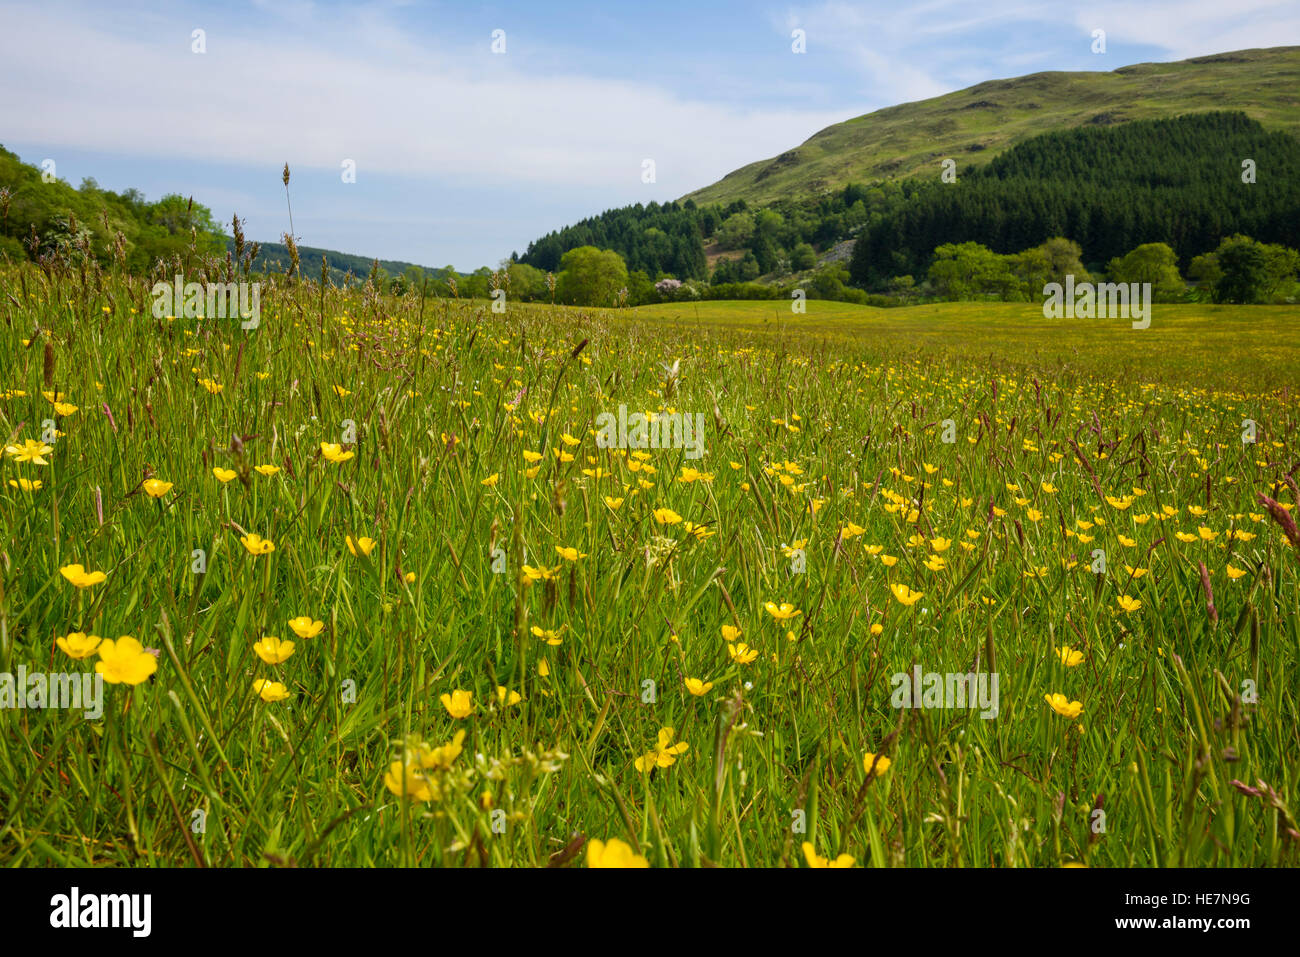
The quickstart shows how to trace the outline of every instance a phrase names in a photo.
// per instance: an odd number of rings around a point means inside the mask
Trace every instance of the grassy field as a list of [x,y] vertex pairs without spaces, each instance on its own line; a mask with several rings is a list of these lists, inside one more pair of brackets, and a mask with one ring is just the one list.
[[898,354],[944,360],[989,362],[1071,381],[1076,377],[1096,375],[1118,382],[1137,380],[1195,387],[1235,388],[1254,393],[1300,387],[1300,307],[1153,303],[1151,327],[1137,331],[1126,320],[1044,319],[1041,304],[947,302],[888,309],[825,301],[807,301],[804,314],[794,314],[788,301],[712,302],[642,306],[631,311],[639,318],[667,321],[700,329],[745,331],[841,348],[851,342]]
[[[9,448],[0,467],[0,672],[105,673],[103,715],[38,707],[0,711],[0,861],[7,865],[886,866],[1271,866],[1296,864],[1300,619],[1295,514],[1296,310],[1157,306],[1151,328],[1046,321],[1030,307],[961,304],[883,311],[833,304],[716,303],[615,312],[382,297],[314,287],[263,286],[260,328],[244,332],[235,320],[154,319],[143,279],[30,270],[0,274],[0,429]],[[703,448],[603,448],[596,436],[618,408],[701,415]],[[914,673],[997,680],[985,708],[931,698],[922,677],[915,707],[897,707]]]

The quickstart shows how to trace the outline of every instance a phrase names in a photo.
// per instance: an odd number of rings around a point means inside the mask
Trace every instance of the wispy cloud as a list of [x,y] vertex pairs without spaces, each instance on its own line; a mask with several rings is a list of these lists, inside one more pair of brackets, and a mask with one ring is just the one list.
[[1165,50],[1171,60],[1236,50],[1300,44],[1300,5],[1291,0],[1235,0],[1230,4],[1209,0],[1147,0],[1140,4],[1102,0],[1074,13],[1073,22],[1086,32],[1098,28],[1106,30],[1108,43],[1117,40],[1150,45]]
[[[1230,50],[1300,43],[1300,6],[1291,0],[1243,0],[1229,6],[1215,0],[1156,0],[1139,4],[1119,0],[1086,4],[992,0],[973,5],[963,0],[935,0],[917,4],[831,0],[821,3],[791,6],[773,19],[783,29],[803,28],[807,33],[809,51],[840,59],[845,75],[855,77],[854,89],[882,106],[951,92],[978,80],[1013,75],[1025,69],[1112,69],[1134,61],[1135,57],[1123,58],[1117,46],[1154,59],[1177,59]],[[1093,29],[1105,29],[1110,56],[1090,57]]]
[[[844,111],[744,108],[684,96],[648,82],[530,72],[524,55],[492,55],[487,37],[471,51],[451,44],[436,50],[404,40],[400,31],[372,16],[359,20],[347,49],[298,37],[251,35],[217,23],[207,31],[205,55],[191,53],[188,24],[159,18],[148,30],[119,34],[93,16],[75,17],[21,4],[4,10],[8,28],[0,45],[7,81],[37,77],[23,89],[23,109],[6,120],[4,136],[17,140],[127,154],[164,152],[173,157],[263,166],[288,159],[292,165],[338,169],[345,158],[357,161],[359,175],[378,172],[541,187],[579,182],[625,196],[640,188],[643,159],[654,159],[659,196],[683,194],[746,163],[778,151],[847,116]],[[60,50],[59,70],[48,70],[50,50]]]
[[[274,239],[283,228],[279,164],[316,175],[295,180],[295,222],[309,230],[306,242],[370,254],[463,266],[493,261],[553,228],[613,206],[683,196],[744,165],[782,153],[832,123],[896,103],[939,95],[986,79],[1048,69],[1109,69],[1143,59],[1173,59],[1239,48],[1300,43],[1300,4],[1275,0],[1156,0],[1141,5],[1105,0],[1086,6],[1018,0],[886,2],[751,0],[663,0],[652,8],[612,7],[600,0],[564,0],[543,11],[530,2],[500,0],[485,8],[452,2],[301,0],[122,0],[111,7],[86,0],[50,0],[40,5],[0,0],[0,84],[5,90],[0,142],[41,151],[28,159],[73,155],[86,176],[114,169],[118,188],[183,189],[228,219],[232,207],[250,218],[250,235]],[[339,174],[343,160],[356,161],[359,187],[345,189]],[[1108,55],[1090,56],[1091,30],[1108,31]],[[789,34],[796,26],[807,31],[807,54],[792,55]],[[507,28],[507,54],[492,55],[490,32]],[[205,29],[207,53],[191,53],[191,30]],[[645,159],[655,161],[656,183],[641,181]]]

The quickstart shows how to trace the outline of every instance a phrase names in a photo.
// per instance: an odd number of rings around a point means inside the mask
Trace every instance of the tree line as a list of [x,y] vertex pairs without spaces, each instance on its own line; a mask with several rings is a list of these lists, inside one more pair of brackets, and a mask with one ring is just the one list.
[[139,191],[131,188],[119,193],[100,188],[93,178],[85,178],[78,190],[56,176],[55,171],[24,164],[18,156],[0,146],[0,258],[37,260],[44,255],[87,255],[105,263],[113,259],[136,271],[145,271],[158,261],[185,255],[193,245],[200,255],[212,255],[223,249],[226,241],[207,207],[174,193],[150,203]]
[[1176,252],[1167,243],[1144,243],[1111,260],[1102,268],[1084,266],[1080,244],[1064,237],[1054,237],[1037,246],[1012,254],[1000,254],[977,242],[945,243],[936,248],[922,283],[916,283],[910,274],[890,280],[889,292],[902,300],[974,300],[1039,301],[1047,283],[1063,284],[1070,275],[1076,284],[1097,281],[1150,284],[1154,302],[1209,301],[1220,303],[1260,303],[1294,301],[1298,293],[1297,276],[1300,271],[1300,251],[1279,244],[1263,243],[1239,233],[1222,240],[1214,250],[1193,257],[1185,275],[1180,272]]
[[1300,141],[1285,132],[1270,132],[1242,113],[1218,112],[1162,120],[1136,121],[1113,127],[1084,127],[1040,135],[1015,146],[986,165],[945,184],[938,175],[913,198],[872,223],[858,238],[849,270],[856,285],[884,289],[894,277],[924,274],[939,247],[975,241],[1006,255],[1064,235],[1081,245],[1084,261],[1099,266],[1146,243],[1164,243],[1174,251],[1181,268],[1189,268],[1193,258],[1215,248],[1224,237],[1245,233],[1262,242],[1300,248]]

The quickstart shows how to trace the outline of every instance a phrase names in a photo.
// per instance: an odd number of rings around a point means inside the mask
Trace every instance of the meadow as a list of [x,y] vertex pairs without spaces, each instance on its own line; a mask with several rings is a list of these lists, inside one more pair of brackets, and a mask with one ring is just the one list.
[[[105,675],[103,717],[53,707],[0,710],[0,862],[10,866],[1280,866],[1295,865],[1300,621],[1296,527],[1297,308],[1157,305],[1149,331],[1098,320],[1046,321],[1033,306],[956,303],[878,310],[839,303],[699,303],[612,311],[384,295],[269,279],[255,331],[230,320],[153,317],[149,280],[113,272],[24,266],[0,270],[0,670]],[[681,448],[600,448],[594,421],[622,404],[653,416],[703,413],[705,456],[689,460]],[[965,706],[897,707],[897,679],[922,674],[997,675],[996,717]]]

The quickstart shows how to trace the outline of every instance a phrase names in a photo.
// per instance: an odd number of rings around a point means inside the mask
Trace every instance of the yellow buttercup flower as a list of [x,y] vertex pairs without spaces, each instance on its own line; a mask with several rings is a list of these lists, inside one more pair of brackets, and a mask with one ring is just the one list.
[[888,757],[882,756],[877,757],[876,753],[868,752],[864,754],[863,765],[864,771],[870,773],[874,761],[875,767],[875,775],[878,777],[887,772],[892,765],[892,761]]
[[123,683],[135,686],[145,681],[157,670],[158,662],[154,655],[146,651],[138,640],[131,636],[122,636],[117,641],[105,640],[98,645],[99,660],[95,666],[95,671],[103,676],[103,680],[111,684]]
[[324,623],[318,620],[314,621],[310,616],[300,616],[289,620],[288,624],[298,637],[302,639],[309,639],[319,634],[324,629]]
[[463,742],[466,736],[466,731],[461,729],[456,731],[451,742],[436,748],[431,748],[426,745],[421,745],[417,750],[417,758],[420,765],[423,769],[449,771],[456,758],[463,752]]
[[654,509],[653,514],[656,522],[660,524],[676,524],[682,522],[682,516],[670,508],[665,508]]
[[473,711],[472,692],[458,689],[449,694],[443,693],[440,697],[442,704],[453,718],[462,719],[468,716]]
[[658,733],[656,747],[652,749],[637,759],[634,763],[637,770],[643,772],[657,767],[664,768],[668,767],[675,763],[678,755],[683,754],[690,749],[687,742],[671,743],[675,734],[674,728],[664,727]]
[[150,479],[143,482],[142,487],[145,492],[151,497],[158,498],[164,495],[173,488],[173,483],[163,481],[156,479]]
[[496,686],[497,703],[504,706],[512,706],[522,701],[522,696],[516,691],[509,690],[504,686]]
[[37,440],[27,439],[22,446],[12,445],[5,446],[5,452],[11,456],[16,462],[44,466],[50,463],[43,457],[53,451],[53,447]]
[[38,491],[44,486],[41,480],[31,480],[20,477],[21,478],[8,480],[10,486],[25,492],[33,492]]
[[758,651],[749,647],[746,643],[741,642],[737,644],[728,644],[729,655],[733,661],[739,664],[748,664],[753,662],[758,656]]
[[531,584],[531,582],[542,580],[550,580],[555,578],[560,566],[549,568],[542,566],[535,567],[524,564],[521,569],[527,579],[526,584]]
[[588,868],[649,868],[649,863],[645,857],[634,853],[631,847],[617,838],[613,838],[606,842],[596,839],[588,841],[586,861]]
[[1077,701],[1070,701],[1065,695],[1058,693],[1044,694],[1045,700],[1055,712],[1071,720],[1077,717],[1083,709],[1081,702]]
[[557,631],[549,629],[543,629],[535,624],[531,629],[531,633],[536,637],[543,639],[548,645],[557,646],[563,642]]
[[1116,600],[1120,607],[1125,613],[1132,613],[1141,607],[1141,601],[1126,595],[1122,595]]
[[493,487],[498,483],[499,477],[499,473],[494,473],[482,480],[480,484],[487,487]]
[[899,584],[890,584],[891,591],[898,602],[903,605],[909,607],[914,604],[923,597],[923,593],[911,590],[907,585]]
[[1067,667],[1074,667],[1081,663],[1084,659],[1084,652],[1064,646],[1056,649],[1057,654],[1062,663]]
[[694,696],[701,696],[708,693],[714,686],[712,682],[706,682],[696,678],[690,677],[686,677],[685,682],[688,691]]
[[80,632],[71,632],[67,636],[56,638],[56,645],[70,657],[79,660],[87,658],[96,651],[102,640],[99,636],[90,635]]
[[856,858],[846,853],[838,855],[834,860],[816,854],[815,846],[810,842],[804,841],[801,846],[806,862],[810,868],[853,868]]
[[290,640],[282,640],[274,636],[264,636],[261,640],[255,643],[253,647],[255,652],[264,663],[272,665],[283,663],[294,653],[295,643]]
[[436,799],[433,783],[414,763],[405,764],[399,760],[391,763],[384,779],[384,784],[393,794],[419,802],[429,802]]
[[101,583],[106,580],[106,574],[100,571],[87,572],[81,564],[71,564],[60,568],[60,573],[71,583],[79,589],[89,587]]
[[255,471],[264,476],[268,477],[272,477],[280,471],[280,467],[270,464],[263,464],[255,467]]
[[571,562],[575,562],[582,558],[587,557],[586,553],[580,553],[576,547],[571,547],[555,546],[556,553],[562,558]]
[[253,689],[265,703],[273,703],[287,699],[291,694],[283,683],[262,679],[258,679],[253,682]]
[[244,536],[240,539],[249,553],[253,555],[264,555],[274,551],[276,547],[271,540],[263,538],[254,532]]
[[769,601],[764,604],[765,609],[775,620],[783,622],[802,614],[801,610],[794,608],[794,606],[788,603],[783,603],[779,606],[773,602]]
[[365,535],[355,539],[350,535],[346,537],[346,543],[349,550],[353,556],[369,556],[376,546],[378,541]]
[[324,458],[333,463],[342,463],[348,461],[354,457],[355,453],[352,451],[344,451],[340,444],[323,442],[320,445],[321,454]]
[[214,467],[212,470],[213,475],[223,484],[227,483],[237,477],[238,474],[235,470],[218,467]]

